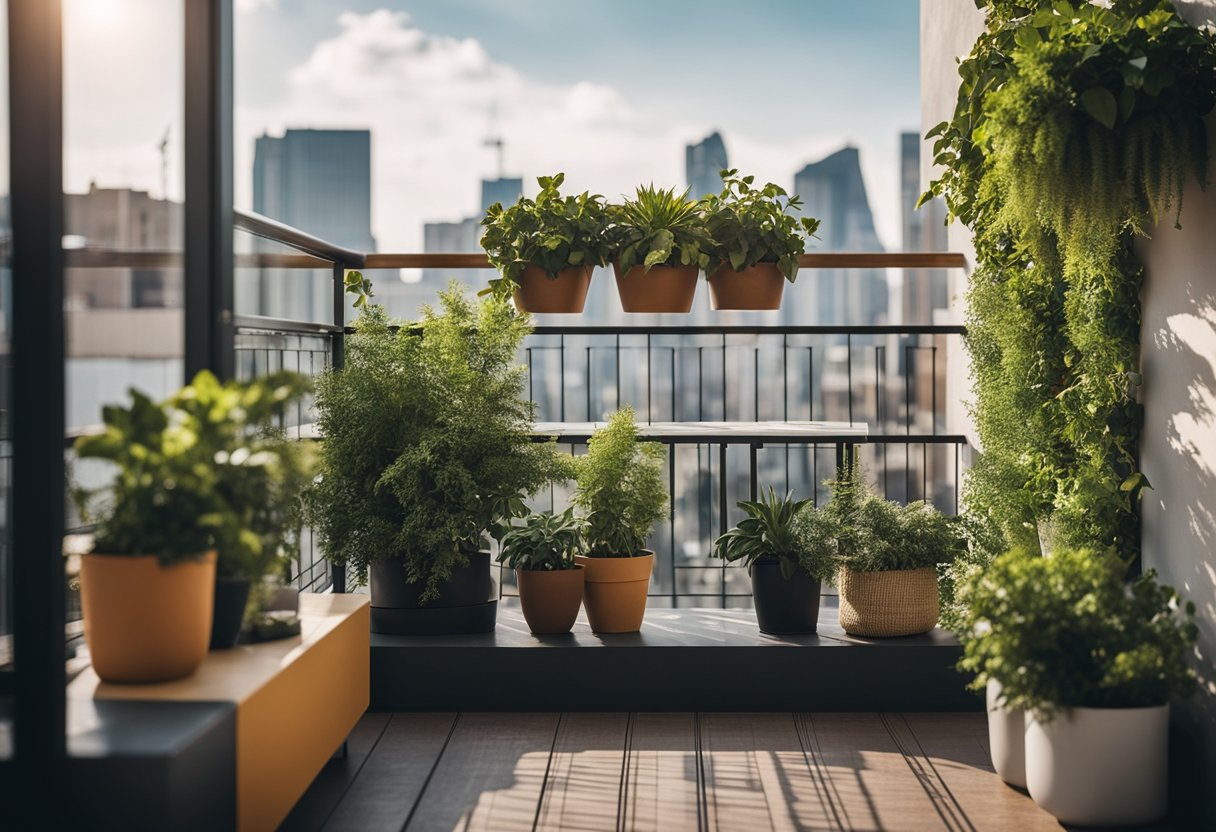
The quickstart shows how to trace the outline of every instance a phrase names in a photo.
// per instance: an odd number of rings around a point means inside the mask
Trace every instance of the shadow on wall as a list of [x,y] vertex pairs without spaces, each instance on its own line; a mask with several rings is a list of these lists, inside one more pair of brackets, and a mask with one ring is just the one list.
[[[1143,444],[1144,469],[1154,487],[1144,494],[1145,565],[1156,569],[1162,581],[1173,585],[1195,605],[1200,634],[1193,662],[1201,677],[1201,693],[1183,707],[1174,709],[1175,730],[1171,736],[1171,803],[1189,820],[1199,824],[1216,822],[1202,796],[1216,788],[1216,275],[1210,272],[1212,260],[1202,249],[1212,243],[1200,242],[1198,246],[1184,244],[1181,251],[1156,249],[1147,258],[1150,268],[1146,296],[1144,345],[1146,422]],[[1169,249],[1169,232],[1162,230],[1156,243]],[[1203,226],[1202,217],[1191,216],[1190,222]]]

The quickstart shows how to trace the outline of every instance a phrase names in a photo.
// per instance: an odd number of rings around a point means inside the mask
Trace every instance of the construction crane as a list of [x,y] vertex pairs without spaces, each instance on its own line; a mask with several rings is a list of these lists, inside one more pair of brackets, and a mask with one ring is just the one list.
[[158,149],[161,159],[161,186],[162,200],[168,200],[168,162],[169,140],[171,125],[168,125],[162,138],[158,145]]

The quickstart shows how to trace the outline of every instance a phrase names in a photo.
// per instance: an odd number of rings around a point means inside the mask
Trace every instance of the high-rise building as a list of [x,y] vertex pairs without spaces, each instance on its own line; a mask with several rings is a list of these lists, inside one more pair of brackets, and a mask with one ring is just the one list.
[[[907,252],[924,251],[944,251],[947,246],[944,209],[940,199],[934,198],[917,210],[916,204],[923,190],[920,179],[920,155],[922,142],[917,132],[903,132],[900,136],[900,203],[902,234],[902,249]],[[902,323],[925,324],[933,322],[935,311],[948,308],[948,277],[944,269],[922,269],[918,270],[905,270],[901,302]]]
[[[861,170],[858,148],[845,147],[817,162],[809,164],[795,175],[794,192],[803,199],[803,215],[819,218],[823,222],[813,249],[825,252],[876,252],[884,250],[876,232]],[[885,274],[880,270],[837,270],[827,269],[814,272],[815,292],[800,294],[806,301],[790,309],[790,315],[782,315],[791,323],[853,325],[882,324],[888,317],[888,288]]]
[[722,189],[721,171],[729,167],[726,149],[721,135],[715,131],[698,143],[686,145],[686,179],[690,192],[690,197],[697,199],[708,194],[717,193]]
[[483,179],[481,183],[481,216],[484,216],[490,206],[496,203],[500,203],[505,207],[513,204],[523,195],[523,183],[521,178],[501,178]]
[[[256,140],[253,171],[253,211],[334,243],[362,251],[375,251],[375,241],[371,232],[371,133],[367,130],[288,129],[281,137],[264,135]],[[332,311],[332,292],[324,276],[302,274],[298,271],[266,269],[254,276],[237,271],[238,297],[246,300],[252,311],[272,316],[305,320],[328,320]],[[269,250],[258,241],[254,250]]]

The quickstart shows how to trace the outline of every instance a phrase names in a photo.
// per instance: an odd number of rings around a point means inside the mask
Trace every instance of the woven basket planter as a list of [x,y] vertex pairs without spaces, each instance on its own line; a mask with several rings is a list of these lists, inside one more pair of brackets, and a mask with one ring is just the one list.
[[857,572],[845,567],[838,572],[838,584],[840,597],[839,620],[843,629],[851,635],[867,637],[896,637],[924,633],[936,627],[939,610],[937,573],[935,568],[874,572]]

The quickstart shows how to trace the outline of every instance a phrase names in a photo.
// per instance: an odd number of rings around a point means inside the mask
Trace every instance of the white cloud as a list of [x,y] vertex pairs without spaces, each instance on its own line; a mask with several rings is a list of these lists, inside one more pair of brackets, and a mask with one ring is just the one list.
[[277,0],[236,0],[235,5],[237,13],[249,13],[264,9],[273,9],[277,7]]
[[[494,59],[477,40],[436,35],[417,28],[406,13],[381,10],[365,14],[346,12],[338,17],[338,32],[317,44],[307,59],[289,73],[289,94],[281,104],[269,109],[241,109],[237,114],[238,204],[251,205],[249,177],[254,136],[291,127],[368,127],[373,134],[373,230],[383,251],[421,251],[423,221],[466,217],[478,208],[480,178],[495,174],[495,153],[482,142],[492,132],[504,137],[507,173],[525,176],[525,190],[535,191],[535,176],[563,170],[571,192],[589,189],[614,198],[641,182],[684,187],[683,144],[703,137],[714,125],[673,123],[670,113],[645,112],[614,87],[575,78],[560,84],[541,83]],[[789,187],[795,171],[810,160],[841,146],[840,138],[785,137],[760,125],[753,136],[724,130],[732,165]],[[863,146],[863,155],[877,151]]]

